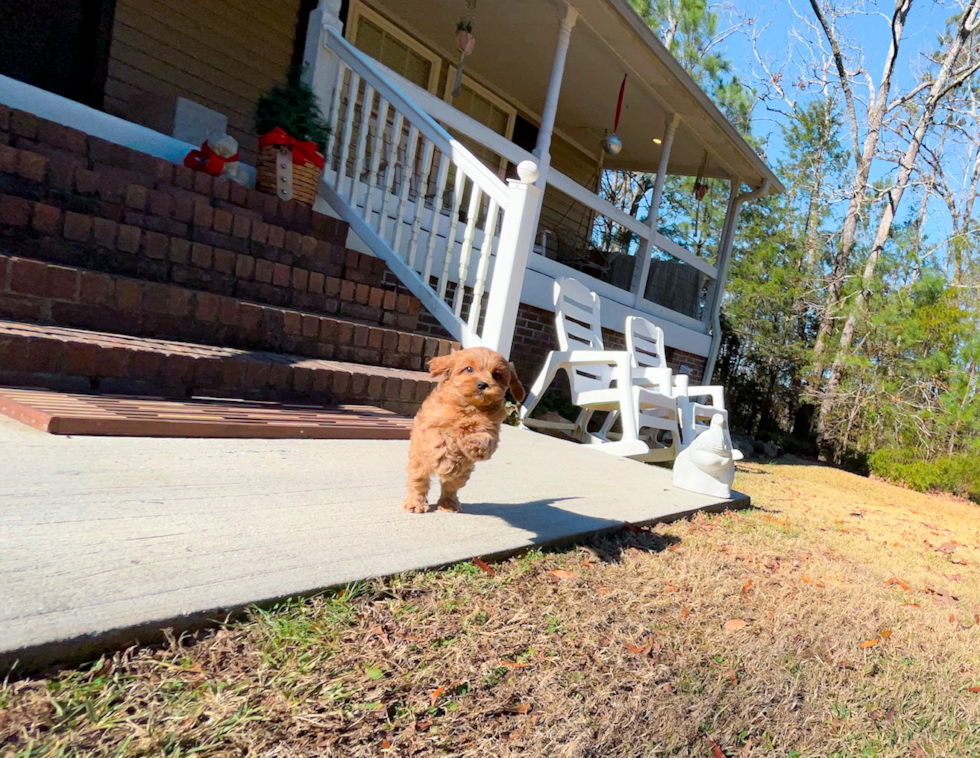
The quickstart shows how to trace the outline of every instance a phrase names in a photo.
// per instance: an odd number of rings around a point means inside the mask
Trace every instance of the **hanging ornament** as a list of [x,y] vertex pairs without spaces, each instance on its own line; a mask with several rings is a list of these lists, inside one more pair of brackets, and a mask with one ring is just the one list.
[[705,174],[707,161],[707,153],[705,150],[693,188],[693,194],[699,203],[704,198],[709,188],[705,178]]
[[457,48],[461,54],[456,74],[452,95],[454,99],[459,96],[461,91],[464,62],[466,56],[471,54],[475,48],[476,39],[472,31],[473,18],[475,13],[476,0],[466,0],[467,11],[457,24]]
[[619,92],[614,123],[614,130],[603,138],[602,145],[603,150],[608,154],[614,156],[619,154],[623,148],[623,144],[617,133],[620,119],[624,95],[627,74],[624,75]]

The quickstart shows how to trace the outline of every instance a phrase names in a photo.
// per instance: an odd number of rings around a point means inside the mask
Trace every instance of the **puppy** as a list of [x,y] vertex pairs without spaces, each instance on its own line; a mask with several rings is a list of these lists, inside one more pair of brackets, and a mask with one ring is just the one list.
[[505,395],[508,390],[519,403],[524,399],[525,393],[512,364],[498,353],[486,348],[470,348],[432,359],[430,363],[430,375],[438,380],[438,384],[424,402],[414,420],[410,441],[408,472],[408,495],[404,503],[405,510],[415,513],[427,512],[430,478],[434,474],[439,477],[441,488],[438,509],[448,511],[460,511],[457,493],[466,483],[478,461],[488,460],[497,448],[500,426],[506,414]]

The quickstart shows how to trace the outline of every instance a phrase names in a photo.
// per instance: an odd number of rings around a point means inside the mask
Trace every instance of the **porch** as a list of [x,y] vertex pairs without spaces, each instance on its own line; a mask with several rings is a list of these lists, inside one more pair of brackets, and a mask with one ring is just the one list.
[[0,586],[4,587],[0,624],[0,672],[19,658],[19,671],[94,657],[103,649],[160,639],[164,627],[179,631],[205,626],[249,605],[340,586],[360,579],[510,553],[622,527],[624,521],[636,524],[675,519],[698,510],[745,506],[747,497],[721,501],[672,488],[668,470],[598,454],[571,443],[505,426],[500,451],[477,471],[465,490],[463,514],[409,515],[400,508],[408,443],[393,441],[136,439],[50,436],[0,416]]
[[[719,336],[718,319],[733,240],[742,203],[782,188],[778,180],[625,2],[535,2],[481,4],[474,24],[480,47],[463,59],[464,71],[453,87],[461,56],[452,50],[450,27],[462,2],[323,1],[311,17],[305,55],[311,81],[334,124],[319,210],[337,214],[366,234],[365,249],[385,257],[385,247],[419,277],[415,286],[434,295],[425,305],[459,341],[505,338],[498,348],[510,352],[515,308],[528,321],[528,310],[552,311],[551,286],[558,277],[575,276],[603,298],[603,325],[615,340],[627,315],[643,315],[663,327],[670,352],[700,359],[697,375],[710,376]],[[603,137],[613,130],[616,95],[623,80],[621,151],[614,154],[601,148]],[[521,210],[509,208],[508,186],[530,185],[514,202]],[[536,44],[523,46],[518,41],[532,28]],[[499,262],[506,261],[508,274],[497,276]],[[520,367],[522,346],[512,345]],[[522,180],[518,167],[524,165],[530,178]]]

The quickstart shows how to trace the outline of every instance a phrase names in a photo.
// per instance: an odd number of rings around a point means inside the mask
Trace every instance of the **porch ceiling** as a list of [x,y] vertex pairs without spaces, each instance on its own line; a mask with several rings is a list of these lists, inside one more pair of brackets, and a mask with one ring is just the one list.
[[[681,118],[668,166],[670,174],[695,175],[707,150],[707,175],[718,178],[737,176],[754,188],[768,178],[773,192],[783,190],[779,180],[682,68],[630,7],[627,0],[573,0],[580,15],[571,38],[555,128],[597,157],[603,135],[612,129],[619,86],[625,72],[628,76],[619,133],[625,147],[616,158],[605,157],[605,167],[649,171],[657,170],[661,148],[651,140],[663,136],[668,112],[677,112]],[[475,5],[474,32],[478,40],[474,53],[466,58],[466,72],[479,82],[520,105],[536,118],[543,109],[563,5],[559,0],[482,0]],[[465,0],[376,0],[370,3],[451,60],[456,60],[455,23],[465,12]]]

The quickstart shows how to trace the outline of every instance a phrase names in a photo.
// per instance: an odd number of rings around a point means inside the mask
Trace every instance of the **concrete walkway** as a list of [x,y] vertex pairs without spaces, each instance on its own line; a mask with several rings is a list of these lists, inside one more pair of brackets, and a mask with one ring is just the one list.
[[319,590],[374,576],[441,565],[478,556],[495,556],[616,527],[624,521],[643,523],[733,504],[671,488],[668,470],[610,457],[567,442],[506,427],[495,459],[480,466],[462,493],[463,514],[408,515],[401,510],[407,442],[377,441],[142,439],[50,436],[0,416],[0,674],[19,658],[18,671],[92,657],[111,646],[159,640],[161,627],[194,628],[253,603]]

